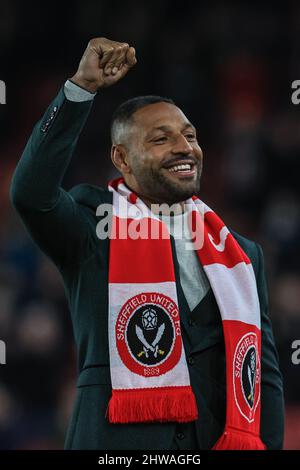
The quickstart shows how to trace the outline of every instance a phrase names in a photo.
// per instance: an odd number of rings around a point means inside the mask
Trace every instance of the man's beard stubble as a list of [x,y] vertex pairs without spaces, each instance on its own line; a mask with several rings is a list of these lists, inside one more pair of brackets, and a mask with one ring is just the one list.
[[[141,196],[146,197],[154,202],[172,204],[182,202],[188,199],[194,195],[199,195],[200,189],[200,183],[202,171],[202,166],[201,162],[197,162],[196,167],[197,174],[196,175],[196,179],[191,181],[178,179],[178,181],[164,174],[167,170],[160,168],[157,169],[149,168],[135,164],[134,173],[135,178],[142,192]],[[137,158],[134,162],[138,162]]]

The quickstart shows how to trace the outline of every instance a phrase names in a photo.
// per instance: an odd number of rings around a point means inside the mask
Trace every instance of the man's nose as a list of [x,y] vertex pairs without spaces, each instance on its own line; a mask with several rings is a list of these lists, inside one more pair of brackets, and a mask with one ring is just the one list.
[[189,141],[182,135],[181,135],[177,137],[172,147],[172,153],[177,154],[177,153],[190,154],[193,152],[193,148]]

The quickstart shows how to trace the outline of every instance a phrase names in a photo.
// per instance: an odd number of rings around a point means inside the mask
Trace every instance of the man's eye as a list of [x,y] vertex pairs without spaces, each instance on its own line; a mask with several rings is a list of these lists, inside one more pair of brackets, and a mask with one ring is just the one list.
[[186,134],[186,136],[185,137],[189,139],[196,139],[196,136],[193,134]]
[[[160,137],[159,137],[155,139],[154,140],[155,143],[160,143],[164,142],[168,139],[167,136],[162,136]],[[195,140],[196,138],[195,134],[191,133],[192,134],[186,134],[185,137],[186,138],[190,140]]]

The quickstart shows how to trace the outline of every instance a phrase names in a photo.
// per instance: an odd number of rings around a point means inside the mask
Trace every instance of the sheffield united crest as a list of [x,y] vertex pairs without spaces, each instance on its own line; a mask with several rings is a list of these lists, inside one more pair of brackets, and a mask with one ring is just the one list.
[[235,350],[233,368],[233,381],[235,401],[240,413],[249,423],[253,422],[256,409],[260,399],[260,364],[258,350],[258,341],[256,333],[252,332],[243,336],[240,340]]
[[178,307],[174,301],[169,297],[160,293],[151,292],[138,294],[130,299],[122,306],[117,319],[115,329],[117,349],[122,360],[126,367],[137,374],[144,376],[158,376],[164,374],[173,368],[178,362],[181,356],[182,348],[182,341],[180,327],[180,320]]

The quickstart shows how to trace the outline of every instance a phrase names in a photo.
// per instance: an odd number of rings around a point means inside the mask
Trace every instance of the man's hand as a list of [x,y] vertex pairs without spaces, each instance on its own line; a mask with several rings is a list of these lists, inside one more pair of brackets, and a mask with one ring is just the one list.
[[129,69],[135,65],[137,61],[135,55],[135,49],[126,43],[122,43],[103,38],[94,38],[89,42],[81,60],[77,71],[71,80],[91,93],[95,93],[99,88],[111,86],[125,76]]

